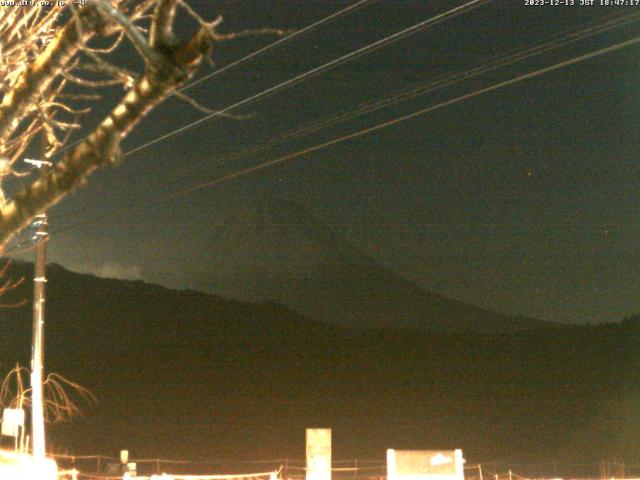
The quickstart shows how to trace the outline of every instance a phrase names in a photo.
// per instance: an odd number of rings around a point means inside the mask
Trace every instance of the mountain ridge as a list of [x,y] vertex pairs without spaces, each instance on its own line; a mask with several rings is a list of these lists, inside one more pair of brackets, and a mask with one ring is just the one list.
[[272,301],[286,306],[303,315],[328,323],[345,326],[372,327],[395,325],[422,330],[494,332],[552,327],[563,328],[557,324],[527,317],[501,314],[429,291],[381,265],[297,204],[265,195],[259,199],[247,200],[243,206],[230,213],[214,227],[209,244],[204,248],[202,267],[190,286],[195,289],[245,301]]
[[[304,427],[322,425],[334,428],[336,457],[373,456],[384,459],[384,448],[463,448],[469,460],[508,458],[522,462],[555,459],[582,461],[614,457],[636,462],[637,452],[631,439],[638,437],[635,371],[640,367],[637,340],[640,336],[640,322],[553,330],[491,334],[424,332],[396,328],[350,329],[313,321],[275,303],[248,304],[190,290],[177,291],[136,281],[111,280],[73,273],[53,264],[48,270],[46,321],[46,371],[56,371],[93,390],[100,402],[74,424],[50,427],[52,448],[65,448],[76,453],[114,454],[126,447],[136,456],[183,458],[304,458]],[[7,371],[18,362],[28,366],[32,306],[28,303],[21,308],[0,310],[0,366]],[[30,299],[31,282],[27,281],[5,300]],[[31,265],[15,263],[8,274],[29,278]]]

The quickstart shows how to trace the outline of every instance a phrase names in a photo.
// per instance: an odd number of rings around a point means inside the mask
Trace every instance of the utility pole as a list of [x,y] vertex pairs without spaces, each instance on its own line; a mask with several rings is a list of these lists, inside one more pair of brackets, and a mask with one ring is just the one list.
[[[36,216],[33,225],[37,228],[34,238],[36,245],[36,258],[34,276],[33,314],[33,325],[31,371],[32,403],[31,407],[32,439],[32,449],[34,461],[46,459],[43,379],[44,375],[45,294],[46,274],[46,246],[48,238],[48,224],[46,212]],[[47,161],[26,159],[25,161],[39,168],[41,176],[45,175],[47,166],[52,164]]]
[[46,273],[45,269],[46,257],[46,248],[48,224],[46,214],[41,214],[36,217],[38,225],[36,233],[37,246],[36,251],[36,259],[34,277],[33,329],[32,348],[32,369],[31,376],[32,398],[32,431],[33,455],[37,460],[46,458],[43,386],[44,352],[45,296]]

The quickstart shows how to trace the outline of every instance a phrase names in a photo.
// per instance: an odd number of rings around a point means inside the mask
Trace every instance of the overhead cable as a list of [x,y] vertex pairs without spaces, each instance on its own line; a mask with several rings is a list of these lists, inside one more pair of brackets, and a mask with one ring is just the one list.
[[454,98],[384,122],[371,127],[356,131],[310,147],[249,167],[228,174],[160,197],[150,201],[130,207],[123,208],[102,216],[75,223],[50,232],[50,235],[70,230],[86,224],[92,223],[100,219],[111,218],[138,210],[146,206],[165,202],[198,190],[212,187],[229,181],[297,158],[310,153],[363,136],[368,134],[424,115],[496,90],[530,79],[535,78],[550,72],[616,51],[636,44],[640,42],[640,36],[606,47],[542,68],[491,85]]

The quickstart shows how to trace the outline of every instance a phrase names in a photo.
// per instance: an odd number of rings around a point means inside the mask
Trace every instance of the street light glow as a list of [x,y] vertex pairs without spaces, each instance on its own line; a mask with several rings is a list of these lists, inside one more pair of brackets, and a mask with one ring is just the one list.
[[43,459],[34,459],[31,455],[15,453],[10,451],[0,450],[0,477],[3,480],[23,480],[27,479],[36,480],[57,480],[57,466],[55,461],[47,458]]

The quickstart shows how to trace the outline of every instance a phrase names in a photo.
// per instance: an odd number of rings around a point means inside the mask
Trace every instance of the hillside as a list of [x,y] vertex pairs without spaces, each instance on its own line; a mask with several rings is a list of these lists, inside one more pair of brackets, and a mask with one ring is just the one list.
[[[304,427],[325,425],[334,428],[335,458],[383,458],[385,448],[463,448],[469,461],[487,460],[589,462],[615,457],[631,463],[640,461],[635,443],[640,436],[640,387],[638,383],[640,322],[631,320],[620,324],[534,334],[431,334],[395,329],[355,330],[320,324],[275,304],[242,303],[192,291],[174,291],[140,282],[110,280],[76,274],[52,264],[49,269],[47,312],[47,366],[91,388],[100,400],[79,422],[51,428],[52,446],[77,452],[113,454],[126,447],[139,456],[167,456],[173,458],[304,458]],[[7,371],[17,360],[27,365],[30,339],[30,306],[0,311],[0,367]],[[28,275],[29,265],[13,265],[12,276]],[[11,295],[14,299],[29,297],[27,285]]]

